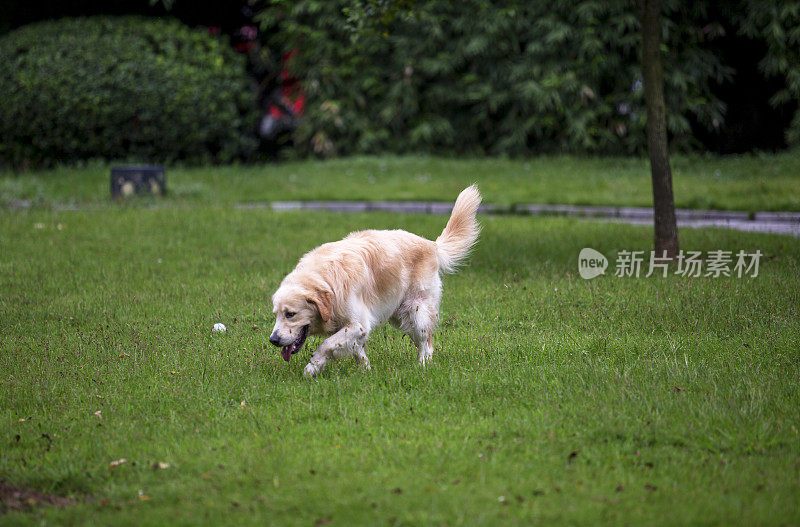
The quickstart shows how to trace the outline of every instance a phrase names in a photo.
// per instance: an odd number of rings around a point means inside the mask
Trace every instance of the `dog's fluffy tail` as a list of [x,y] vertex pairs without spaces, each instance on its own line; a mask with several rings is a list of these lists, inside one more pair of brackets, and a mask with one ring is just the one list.
[[436,239],[438,264],[443,273],[453,273],[468,255],[476,242],[480,231],[480,227],[476,220],[476,214],[482,199],[476,185],[473,184],[460,193],[454,205],[451,216],[441,235]]

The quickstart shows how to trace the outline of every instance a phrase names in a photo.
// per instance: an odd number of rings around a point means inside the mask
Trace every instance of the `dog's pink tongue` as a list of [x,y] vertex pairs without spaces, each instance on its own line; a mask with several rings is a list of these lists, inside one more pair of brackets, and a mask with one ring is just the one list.
[[281,348],[281,354],[283,358],[287,363],[290,361],[291,355],[291,346],[286,346]]

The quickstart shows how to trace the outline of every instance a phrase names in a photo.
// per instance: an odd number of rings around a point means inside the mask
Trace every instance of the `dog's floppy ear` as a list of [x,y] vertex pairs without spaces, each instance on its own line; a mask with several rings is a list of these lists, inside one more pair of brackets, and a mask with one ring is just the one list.
[[312,291],[307,299],[309,302],[315,304],[320,315],[323,321],[327,323],[330,319],[332,314],[332,293],[330,290],[318,287]]

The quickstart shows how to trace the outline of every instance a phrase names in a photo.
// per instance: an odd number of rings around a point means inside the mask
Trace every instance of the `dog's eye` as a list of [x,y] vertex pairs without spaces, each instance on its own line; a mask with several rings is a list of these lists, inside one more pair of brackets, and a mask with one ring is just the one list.
[[285,314],[285,318],[290,319],[294,317],[296,313],[295,312],[291,312],[287,311]]

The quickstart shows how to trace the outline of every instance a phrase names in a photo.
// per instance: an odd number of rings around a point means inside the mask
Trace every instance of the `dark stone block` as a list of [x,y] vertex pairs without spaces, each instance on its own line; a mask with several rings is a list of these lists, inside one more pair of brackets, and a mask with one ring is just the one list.
[[131,166],[112,167],[110,180],[112,197],[117,198],[126,198],[137,194],[158,195],[166,195],[165,172],[163,166],[131,165]]

